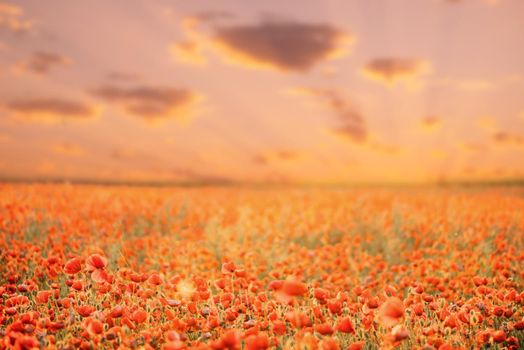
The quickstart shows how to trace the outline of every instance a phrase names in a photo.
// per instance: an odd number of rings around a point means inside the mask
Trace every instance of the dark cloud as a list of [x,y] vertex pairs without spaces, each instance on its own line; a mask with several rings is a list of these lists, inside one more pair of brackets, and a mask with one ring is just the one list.
[[422,120],[421,121],[423,125],[431,127],[440,124],[442,121],[442,119],[438,117],[434,116],[429,116],[422,118]]
[[218,26],[214,27],[214,43],[221,53],[234,62],[253,67],[267,67],[285,71],[295,71],[300,72],[307,71],[320,62],[330,58],[339,53],[342,46],[350,37],[339,29],[327,24],[312,24],[290,21],[265,20],[258,24],[242,25]]
[[358,143],[362,143],[366,141],[368,137],[368,130],[365,119],[355,107],[351,101],[337,90],[329,89],[299,88],[296,92],[315,97],[325,104],[336,116],[339,125],[331,129],[335,134],[347,137],[354,142]]
[[28,99],[20,99],[9,101],[3,106],[7,113],[20,120],[38,122],[57,122],[69,120],[88,120],[98,116],[98,111],[96,107],[84,101],[79,101],[54,98],[30,98]]
[[97,88],[91,91],[92,95],[108,102],[113,103],[119,106],[125,111],[130,114],[144,119],[150,121],[155,121],[169,119],[183,119],[187,117],[188,109],[198,98],[197,94],[187,89],[168,87],[150,86],[120,87],[108,85]]
[[54,53],[48,52],[39,51],[34,53],[26,60],[22,61],[18,63],[17,67],[25,71],[29,71],[38,74],[47,74],[51,69],[55,67],[64,66],[70,64],[70,60],[66,57]]
[[142,80],[141,76],[137,74],[119,71],[110,71],[106,76],[107,79],[111,81],[118,82],[118,83],[123,82],[127,83],[130,82],[136,82]]
[[404,58],[378,58],[371,61],[363,67],[363,73],[367,76],[378,81],[389,84],[399,80],[412,78],[425,71],[428,66],[427,62],[418,59]]
[[121,148],[114,148],[110,155],[112,159],[117,160],[126,160],[135,158],[137,155],[137,151],[133,149],[120,147]]
[[493,135],[493,139],[496,143],[503,144],[505,144],[524,145],[524,136],[518,135],[516,134],[503,131],[499,131]]
[[265,154],[257,154],[252,157],[253,162],[257,164],[266,165],[270,162]]
[[344,137],[348,137],[351,140],[357,143],[362,143],[366,141],[368,136],[367,130],[360,124],[347,124],[341,126],[332,128],[331,131],[336,134]]

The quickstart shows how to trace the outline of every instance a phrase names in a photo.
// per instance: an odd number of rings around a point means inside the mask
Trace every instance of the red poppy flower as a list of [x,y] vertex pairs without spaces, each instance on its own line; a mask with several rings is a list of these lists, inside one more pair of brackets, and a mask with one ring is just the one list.
[[104,257],[98,254],[94,254],[90,256],[89,256],[86,261],[86,267],[87,271],[91,272],[96,270],[99,269],[104,269],[107,265],[107,259]]
[[70,274],[73,275],[81,271],[82,267],[82,264],[80,259],[76,257],[75,257],[66,262],[66,264],[64,266],[64,271],[66,274]]
[[141,309],[140,309],[133,312],[131,317],[134,322],[139,324],[144,322],[145,321],[146,321],[148,315],[146,311]]
[[395,342],[404,340],[405,339],[409,337],[409,334],[405,327],[401,325],[397,325],[391,330],[391,334]]
[[78,306],[76,309],[77,312],[83,317],[87,317],[91,315],[96,309],[95,307],[89,305],[86,305],[82,306]]
[[246,345],[246,350],[264,350],[268,348],[269,346],[269,338],[267,334],[265,333],[261,333],[247,337],[245,341]]
[[398,298],[394,297],[389,297],[381,306],[379,312],[379,316],[383,324],[387,327],[392,326],[399,322],[399,320],[403,318],[404,314],[404,306],[402,301]]
[[337,325],[336,330],[343,333],[355,333],[354,325],[349,317],[345,317],[341,319],[340,319],[338,324]]

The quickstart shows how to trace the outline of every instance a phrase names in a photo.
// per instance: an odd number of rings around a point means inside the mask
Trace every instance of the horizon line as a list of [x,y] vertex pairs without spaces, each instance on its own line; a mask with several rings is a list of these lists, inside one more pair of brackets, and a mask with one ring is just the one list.
[[0,176],[0,185],[9,184],[56,184],[114,186],[145,187],[445,187],[462,186],[466,187],[499,186],[524,186],[524,177],[501,179],[450,180],[416,181],[372,181],[368,182],[362,181],[341,181],[337,182],[309,181],[243,181],[222,179],[168,180],[137,180],[84,178],[78,177],[73,178],[63,177],[16,177]]

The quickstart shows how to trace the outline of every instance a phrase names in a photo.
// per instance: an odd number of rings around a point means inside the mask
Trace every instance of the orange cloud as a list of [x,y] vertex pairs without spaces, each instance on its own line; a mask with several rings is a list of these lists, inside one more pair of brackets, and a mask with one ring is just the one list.
[[138,152],[134,149],[129,147],[120,147],[114,149],[111,154],[111,157],[116,160],[126,160],[135,158],[140,156]]
[[15,33],[20,33],[28,31],[32,26],[32,22],[24,18],[23,9],[17,5],[4,2],[0,2],[0,28],[3,28]]
[[487,151],[487,147],[485,145],[474,143],[460,143],[459,146],[460,149],[466,152],[476,153],[480,152],[484,152]]
[[188,40],[174,44],[171,48],[172,53],[180,62],[197,65],[201,66],[207,64],[207,59],[203,53],[204,49],[204,45],[197,40],[192,41]]
[[97,88],[92,91],[93,96],[97,97],[107,102],[113,103],[123,109],[126,113],[143,119],[150,122],[164,121],[169,119],[184,120],[188,119],[191,107],[202,97],[194,92],[187,89],[170,87],[150,86],[139,86],[127,88],[108,85]]
[[426,131],[431,132],[435,131],[441,128],[442,124],[443,123],[441,118],[440,117],[432,116],[428,116],[423,118],[422,117],[421,124],[422,128]]
[[30,122],[43,123],[54,123],[68,121],[84,121],[94,119],[99,115],[100,109],[84,101],[79,101],[63,99],[43,98],[29,98],[27,99],[19,99],[10,101],[4,104],[3,109],[11,116],[18,120]]
[[[218,17],[214,15],[211,19],[207,16],[201,16],[186,18],[181,25],[188,39],[172,46],[171,51],[180,61],[199,64],[207,62],[203,52],[208,49],[217,53],[227,62],[249,68],[266,69],[288,72],[306,72],[321,62],[343,56],[347,50],[347,46],[353,41],[353,37],[334,26],[327,24],[305,23],[296,21],[267,19],[255,24],[246,24],[224,25],[218,20],[231,18],[222,16]],[[203,29],[197,27],[202,23],[208,24],[212,34],[207,35]]]
[[70,143],[60,143],[56,144],[52,144],[51,149],[54,153],[62,155],[74,157],[83,155],[86,152],[83,148],[78,145]]
[[431,157],[435,158],[436,159],[445,159],[448,157],[448,153],[445,151],[438,149],[432,149],[430,153]]
[[290,90],[290,92],[301,95],[316,97],[330,110],[335,114],[339,125],[330,129],[336,135],[345,137],[356,143],[362,143],[366,141],[368,137],[368,132],[366,123],[364,118],[351,102],[338,91],[331,89],[303,88],[298,88]]
[[481,117],[476,120],[476,124],[479,128],[489,132],[489,131],[493,131],[497,130],[497,121],[494,117],[488,116],[484,116],[486,117]]
[[284,149],[280,149],[257,154],[253,157],[253,161],[258,164],[266,165],[277,162],[293,162],[304,158],[304,154],[296,150]]
[[369,79],[380,82],[387,85],[391,85],[401,81],[408,81],[428,72],[430,68],[430,64],[426,61],[418,59],[402,58],[392,58],[388,57],[386,58],[378,58],[371,61],[364,66],[362,70],[362,74]]
[[524,136],[519,135],[512,133],[503,131],[499,131],[493,135],[493,139],[496,143],[500,144],[509,145],[517,145],[521,146],[524,145]]
[[29,58],[18,63],[15,67],[18,70],[30,72],[42,75],[47,73],[55,67],[65,66],[70,64],[71,60],[68,58],[54,53],[48,52],[39,51],[33,53]]
[[170,47],[171,54],[178,61],[187,64],[202,66],[207,64],[207,58],[204,53],[208,46],[210,46],[208,37],[201,31],[199,27],[202,22],[211,23],[216,23],[216,21],[225,18],[230,18],[225,14],[212,12],[208,12],[185,18],[182,22],[181,27],[186,39],[171,46]]
[[386,144],[380,143],[375,141],[370,144],[370,148],[375,151],[378,152],[392,155],[395,154],[399,154],[403,152],[405,150],[401,147],[396,145]]

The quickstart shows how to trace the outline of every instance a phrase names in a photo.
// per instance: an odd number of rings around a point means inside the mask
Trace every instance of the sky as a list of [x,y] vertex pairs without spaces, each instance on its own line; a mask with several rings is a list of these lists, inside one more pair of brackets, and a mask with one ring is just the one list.
[[301,0],[98,0],[84,1],[0,0],[0,178],[84,179],[122,181],[204,181],[320,183],[360,183],[501,180],[524,178],[524,0],[327,0],[323,1]]

